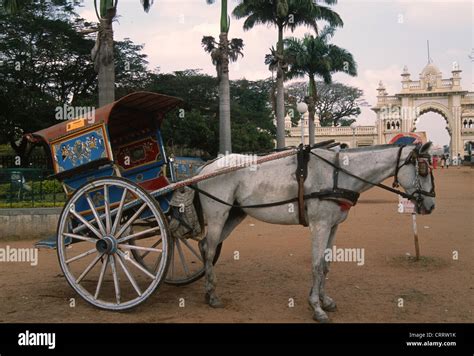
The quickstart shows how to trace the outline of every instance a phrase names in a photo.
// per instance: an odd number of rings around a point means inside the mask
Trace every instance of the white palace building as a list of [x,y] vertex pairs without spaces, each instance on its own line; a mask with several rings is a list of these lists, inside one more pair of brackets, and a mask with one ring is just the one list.
[[[451,73],[451,78],[443,79],[440,71],[433,63],[429,63],[423,70],[419,76],[419,80],[412,80],[406,65],[401,76],[402,90],[397,94],[389,96],[381,81],[378,88],[377,103],[372,109],[377,115],[375,126],[359,126],[354,130],[349,127],[320,127],[319,119],[315,118],[315,142],[333,139],[338,142],[345,143],[350,147],[357,147],[388,143],[392,137],[403,132],[416,132],[416,127],[419,117],[428,112],[435,112],[441,115],[446,121],[446,128],[451,137],[450,152],[451,158],[459,153],[465,155],[464,146],[469,141],[474,141],[474,93],[461,88],[461,70],[455,65]],[[286,145],[298,145],[301,141],[301,123],[296,127],[292,127],[290,117],[285,117],[285,125],[287,132]],[[308,143],[308,118],[306,113],[304,117],[304,125],[305,143]]]

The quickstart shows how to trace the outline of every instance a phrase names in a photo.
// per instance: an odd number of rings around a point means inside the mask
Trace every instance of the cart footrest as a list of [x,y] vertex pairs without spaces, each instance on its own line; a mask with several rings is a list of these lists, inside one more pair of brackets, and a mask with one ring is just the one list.
[[[41,240],[34,244],[36,248],[41,248],[56,249],[57,247],[57,237],[58,236],[54,235],[42,240]],[[68,237],[66,237],[65,244],[66,246],[72,243],[72,238]]]

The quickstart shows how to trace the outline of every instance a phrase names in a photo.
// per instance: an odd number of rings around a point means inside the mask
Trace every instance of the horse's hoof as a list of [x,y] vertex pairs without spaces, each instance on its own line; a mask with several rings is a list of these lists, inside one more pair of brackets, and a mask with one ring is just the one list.
[[337,306],[334,300],[328,296],[326,294],[324,297],[320,298],[320,303],[321,307],[324,311],[333,312],[337,310]]
[[320,304],[322,304],[321,306],[324,311],[331,312],[335,312],[337,309],[337,305],[334,301],[330,299],[331,300],[325,300],[327,301]]
[[223,308],[224,306],[224,305],[220,300],[218,297],[208,295],[207,293],[205,297],[205,298],[208,305],[213,308]]
[[330,321],[328,317],[325,313],[314,313],[313,315],[313,319],[318,322],[321,323],[329,323]]

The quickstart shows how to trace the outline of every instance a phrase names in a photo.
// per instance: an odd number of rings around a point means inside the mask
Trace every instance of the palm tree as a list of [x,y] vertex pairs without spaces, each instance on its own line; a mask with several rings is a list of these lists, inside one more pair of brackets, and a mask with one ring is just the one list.
[[[100,0],[99,6],[97,0],[94,0],[94,6],[99,23],[98,32],[95,45],[91,51],[91,55],[94,62],[94,68],[98,74],[99,102],[99,106],[103,106],[115,100],[115,77],[114,52],[114,36],[112,24],[117,12],[118,0]],[[140,0],[145,11],[148,12],[154,0]]]
[[[216,67],[219,84],[219,152],[223,154],[232,152],[231,135],[230,106],[229,62],[235,62],[239,55],[243,56],[242,50],[244,45],[242,39],[233,39],[229,42],[228,33],[230,26],[230,21],[227,10],[227,0],[221,0],[221,10],[220,29],[219,42],[217,42],[213,36],[204,36],[201,43],[205,51],[211,54],[212,62]],[[207,4],[212,4],[216,0],[207,0]]]
[[258,24],[274,25],[278,30],[278,39],[276,52],[277,66],[276,64],[277,80],[276,110],[277,124],[277,148],[283,148],[285,145],[285,134],[284,119],[285,115],[284,98],[284,75],[285,69],[283,39],[284,34],[284,30],[288,28],[292,31],[298,26],[303,25],[313,28],[317,34],[318,29],[317,20],[324,20],[334,27],[342,26],[343,22],[337,13],[331,10],[329,7],[320,5],[317,3],[324,3],[328,5],[334,5],[338,0],[323,0],[316,2],[313,0],[241,0],[240,4],[234,9],[233,14],[236,18],[246,18],[243,26],[244,30],[249,30]]
[[344,72],[352,76],[357,76],[357,65],[351,53],[344,49],[329,43],[330,38],[333,36],[335,29],[332,27],[325,27],[321,32],[319,36],[314,36],[307,34],[303,39],[291,38],[285,39],[285,56],[289,62],[289,71],[287,77],[289,79],[308,76],[309,78],[308,95],[305,100],[308,105],[309,113],[309,143],[314,145],[315,133],[315,126],[314,122],[315,112],[315,104],[318,101],[315,76],[321,77],[326,84],[332,83],[332,74],[339,72]]

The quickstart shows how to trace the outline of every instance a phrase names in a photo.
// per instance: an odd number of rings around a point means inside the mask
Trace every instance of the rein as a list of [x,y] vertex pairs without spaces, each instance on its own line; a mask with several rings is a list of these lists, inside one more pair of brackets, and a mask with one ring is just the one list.
[[[360,193],[346,189],[337,187],[339,172],[343,173],[367,184],[378,187],[401,196],[407,199],[416,201],[419,206],[422,202],[422,195],[433,197],[435,196],[434,187],[434,177],[432,171],[430,171],[432,182],[432,188],[430,192],[425,191],[421,189],[421,184],[419,180],[419,158],[429,158],[429,156],[419,154],[415,148],[409,155],[403,164],[399,165],[402,151],[405,145],[400,146],[397,156],[397,160],[395,168],[393,187],[390,187],[381,183],[375,183],[356,175],[310,150],[308,146],[299,145],[298,152],[306,151],[334,168],[334,181],[332,189],[312,193],[285,200],[276,202],[250,205],[231,204],[199,188],[195,185],[189,185],[190,188],[224,205],[234,208],[265,208],[278,206],[313,198],[335,200],[340,199],[349,201],[355,206]],[[416,170],[415,184],[416,190],[411,194],[407,193],[395,188],[399,186],[398,179],[398,173],[401,167],[411,163],[415,164]],[[336,154],[337,164],[339,161],[339,151]],[[300,215],[300,223],[301,221],[301,213]]]
[[[319,155],[311,151],[311,154],[333,167],[337,171],[343,172],[344,173],[369,185],[376,186],[383,189],[402,196],[403,197],[409,199],[413,199],[414,197],[413,195],[394,188],[392,188],[381,183],[375,183],[358,176],[345,169],[341,167],[336,165],[330,161]],[[398,171],[404,164],[399,167],[398,164],[401,150],[403,147],[403,145],[399,151],[397,166],[396,171],[397,175]]]

